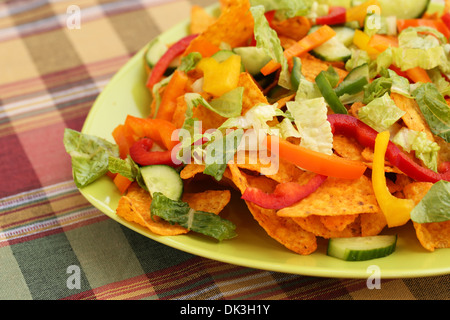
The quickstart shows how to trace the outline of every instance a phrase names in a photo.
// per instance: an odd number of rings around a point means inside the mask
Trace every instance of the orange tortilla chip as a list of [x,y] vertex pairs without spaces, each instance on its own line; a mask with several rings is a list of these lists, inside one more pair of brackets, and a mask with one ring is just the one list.
[[[345,227],[341,230],[334,229],[334,230],[329,229],[322,221],[322,216],[315,215],[311,215],[307,217],[292,218],[298,224],[305,230],[310,232],[317,236],[322,237],[326,239],[332,238],[347,237],[356,237],[361,235],[360,225],[358,215],[355,216],[353,221],[345,225]],[[340,218],[341,216],[337,216]]]
[[140,187],[136,182],[129,186],[128,193],[120,198],[116,212],[117,215],[128,221],[136,223],[147,228],[152,232],[158,235],[170,236],[188,233],[187,229],[176,224],[173,225],[157,216],[151,217],[150,212],[151,198],[149,193]]
[[[302,255],[309,255],[317,249],[317,242],[314,234],[303,229],[292,219],[277,216],[276,210],[264,209],[252,203],[247,201],[248,208],[254,218],[267,233],[271,237],[283,245],[288,249]],[[248,176],[241,172],[239,168],[234,164],[230,164],[229,167],[231,174],[231,178],[233,182],[242,193],[250,185],[249,181],[253,182],[252,186],[258,187],[262,189],[267,190],[270,186],[274,188],[274,183],[264,176],[247,178]]]
[[242,115],[245,115],[247,111],[254,107],[256,105],[261,103],[268,104],[267,98],[261,90],[258,85],[253,78],[248,72],[242,72],[239,78],[238,87],[243,87],[244,89],[242,105]]
[[371,236],[378,235],[384,228],[387,224],[386,218],[385,217],[381,210],[379,210],[379,211],[371,213],[366,213],[360,214],[361,232],[361,236]]
[[280,36],[288,37],[293,39],[293,40],[297,41],[305,37],[308,33],[311,27],[311,23],[309,19],[303,16],[294,17],[282,20],[273,19],[272,24],[271,24],[273,28],[277,33]]
[[198,43],[208,42],[219,47],[223,42],[234,48],[244,45],[253,36],[253,26],[254,22],[250,10],[250,5],[249,1],[228,1],[223,3],[222,12],[218,19],[203,32],[191,42],[186,52],[192,52],[191,48],[196,47]]
[[184,180],[186,180],[192,178],[196,175],[203,172],[205,169],[205,165],[199,164],[191,163],[189,164],[188,164],[182,169],[180,173],[180,177]]
[[377,212],[379,209],[370,179],[362,175],[359,179],[351,180],[328,177],[326,181],[313,193],[306,198],[291,207],[284,208],[278,211],[278,216],[289,217],[306,217],[310,215],[330,216],[349,215],[363,213]]
[[[309,54],[305,54],[300,57],[302,64],[302,72],[306,79],[314,83],[317,75],[322,71],[326,71],[330,64],[316,58]],[[345,78],[348,73],[347,71],[340,68],[334,67],[339,76],[340,82]]]
[[362,153],[364,149],[354,138],[343,136],[345,135],[333,135],[333,148],[336,153],[342,157],[345,158],[357,161],[363,161]]
[[427,136],[431,141],[435,141],[434,137],[415,100],[396,93],[391,93],[391,97],[394,101],[397,107],[406,112],[402,119],[405,124],[408,128],[416,131],[425,132]]
[[231,197],[231,192],[228,190],[208,190],[203,192],[197,193],[187,193],[183,194],[182,200],[188,203],[192,209],[199,211],[210,212],[215,214],[219,214],[225,207],[230,201]]
[[209,26],[213,24],[217,19],[206,12],[206,10],[202,7],[198,5],[193,5],[191,8],[190,31],[191,34],[199,34],[207,30]]
[[320,221],[328,230],[335,231],[343,231],[348,225],[352,223],[357,219],[358,216],[359,215],[356,214],[352,215],[330,216],[319,216]]
[[[440,248],[450,248],[450,220],[442,222],[426,223],[421,224],[413,222],[417,237],[420,243],[426,250],[431,251]],[[405,186],[403,190],[405,197],[413,200],[417,205],[430,189],[433,184],[425,182],[413,182]]]

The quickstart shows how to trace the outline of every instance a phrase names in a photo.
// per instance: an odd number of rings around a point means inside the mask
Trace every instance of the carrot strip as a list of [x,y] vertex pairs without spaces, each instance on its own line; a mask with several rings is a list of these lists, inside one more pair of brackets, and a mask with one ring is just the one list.
[[428,74],[425,69],[418,67],[416,67],[405,71],[407,75],[412,81],[417,82],[427,83],[431,83],[432,82]]
[[[336,32],[332,28],[327,25],[323,25],[315,31],[309,34],[300,40],[284,51],[285,58],[289,61],[294,57],[299,56],[321,45],[336,35]],[[281,67],[281,64],[273,60],[271,60],[260,70],[263,75],[267,75],[275,71]]]

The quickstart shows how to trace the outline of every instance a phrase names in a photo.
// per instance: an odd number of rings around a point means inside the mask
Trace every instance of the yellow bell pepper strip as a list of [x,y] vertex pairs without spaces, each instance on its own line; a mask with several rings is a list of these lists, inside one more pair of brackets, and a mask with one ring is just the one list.
[[357,29],[355,32],[353,40],[353,44],[357,46],[360,49],[366,51],[372,57],[377,56],[381,52],[376,49],[370,45],[370,43],[371,37],[362,31]]
[[[281,158],[298,166],[304,169],[321,175],[345,179],[358,179],[363,175],[367,167],[361,162],[342,158],[338,156],[330,155],[311,150],[289,142],[283,139],[277,137],[267,136],[263,141],[263,146],[266,146],[268,150],[277,155]],[[271,140],[275,138],[275,142]]]
[[347,9],[346,14],[346,18],[347,22],[354,21],[358,21],[360,25],[360,26],[364,26],[364,22],[366,17],[368,13],[368,9],[372,6],[378,6],[380,9],[380,3],[376,0],[369,0],[357,6]]
[[212,57],[202,59],[197,65],[197,69],[202,70],[204,75],[203,90],[206,92],[214,96],[218,97],[231,90],[237,87],[241,70],[241,57],[238,55],[232,55],[223,62],[218,62]]
[[[324,25],[319,28],[306,36],[288,48],[284,52],[284,56],[292,66],[292,57],[298,57],[321,45],[336,35],[336,32],[332,28],[327,25]],[[260,71],[265,76],[274,72],[281,67],[281,64],[274,60],[270,60]]]
[[387,187],[384,167],[385,159],[385,155],[389,141],[390,134],[387,130],[378,134],[375,140],[374,158],[373,162],[372,177],[372,182],[375,195],[378,203],[387,221],[388,227],[395,227],[405,225],[410,219],[410,213],[415,206],[414,200],[408,199],[404,199],[398,198],[392,195]]

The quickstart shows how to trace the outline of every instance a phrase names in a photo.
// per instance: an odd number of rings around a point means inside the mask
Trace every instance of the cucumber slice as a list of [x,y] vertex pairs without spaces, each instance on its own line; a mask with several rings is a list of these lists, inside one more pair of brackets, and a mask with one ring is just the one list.
[[366,63],[356,67],[350,71],[344,79],[345,80],[354,80],[361,77],[365,77],[369,82],[370,76],[370,72],[369,65]]
[[311,54],[320,59],[325,61],[334,62],[342,61],[344,62],[351,58],[351,50],[344,45],[343,43],[338,40],[336,36],[335,36],[320,46],[312,50]]
[[156,38],[150,42],[148,46],[145,56],[147,64],[152,68],[155,65],[168,49],[167,45],[160,41],[159,38]]
[[428,8],[429,0],[416,0],[412,1],[398,0],[378,0],[381,7],[381,16],[395,16],[399,19],[413,19],[420,18],[425,13]]
[[233,49],[235,53],[240,56],[245,69],[249,73],[254,76],[259,74],[261,69],[268,63],[271,59],[266,53],[264,49],[255,47],[239,47]]
[[[312,50],[311,54],[320,59],[326,61],[332,62],[343,61],[347,61],[351,56],[351,50],[347,46],[351,45],[353,41],[355,30],[344,26],[340,26],[332,28],[336,32],[336,36],[335,36],[320,46]],[[314,32],[314,31],[321,26],[315,26],[311,28],[310,33]]]
[[397,235],[379,235],[375,236],[360,237],[344,238],[333,238],[329,239],[327,254],[328,256],[332,256],[347,261],[361,261],[374,259],[384,257],[389,255],[395,251],[397,240]]
[[180,200],[183,193],[183,182],[178,172],[173,168],[167,165],[149,165],[141,168],[141,173],[144,181],[152,197],[154,192],[159,192],[169,198],[173,200]]

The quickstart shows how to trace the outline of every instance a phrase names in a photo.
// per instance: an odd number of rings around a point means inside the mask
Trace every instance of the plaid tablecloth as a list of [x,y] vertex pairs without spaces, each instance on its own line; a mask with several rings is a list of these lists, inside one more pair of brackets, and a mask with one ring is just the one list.
[[[196,300],[215,299],[289,299],[450,299],[450,275],[422,278],[382,280],[380,289],[369,289],[365,279],[340,279],[302,276],[251,269],[198,257],[160,244],[122,226],[97,210],[79,193],[72,180],[70,160],[62,144],[63,130],[67,127],[80,130],[95,99],[111,78],[128,59],[154,37],[189,16],[191,5],[212,5],[212,0],[167,1],[161,0],[122,1],[104,0],[27,0],[29,1],[0,1],[0,299],[32,299],[36,300],[77,299],[189,299]],[[81,9],[81,21],[72,15],[77,8]],[[78,21],[82,29],[76,28]]]

